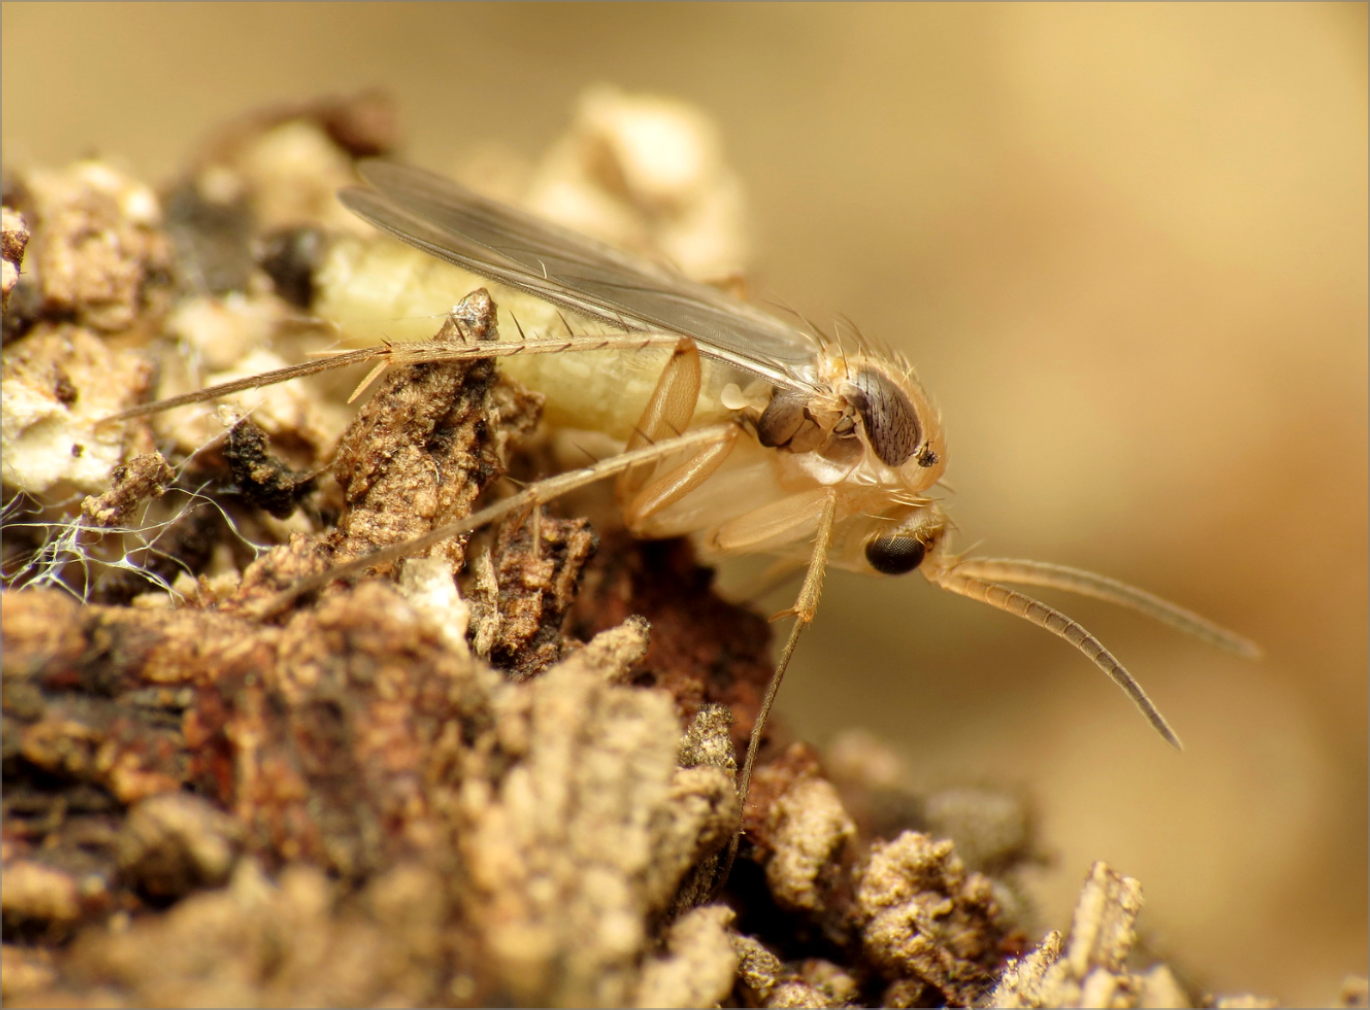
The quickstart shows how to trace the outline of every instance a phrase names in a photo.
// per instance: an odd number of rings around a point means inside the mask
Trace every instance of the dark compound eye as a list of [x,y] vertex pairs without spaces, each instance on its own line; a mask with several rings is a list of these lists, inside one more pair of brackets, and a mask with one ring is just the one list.
[[871,447],[880,460],[890,467],[901,467],[912,455],[922,440],[922,427],[915,408],[907,396],[892,379],[881,371],[870,369],[860,369],[853,378],[849,399],[861,416]]
[[867,559],[873,568],[883,574],[896,575],[911,572],[919,566],[924,558],[926,551],[925,545],[915,537],[894,535],[878,537],[867,543],[865,550]]

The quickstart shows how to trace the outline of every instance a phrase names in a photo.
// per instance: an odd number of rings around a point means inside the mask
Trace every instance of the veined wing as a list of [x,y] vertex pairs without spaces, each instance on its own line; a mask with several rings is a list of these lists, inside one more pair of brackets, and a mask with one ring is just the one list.
[[340,193],[341,202],[368,222],[441,259],[551,303],[628,330],[661,330],[696,339],[702,353],[725,361],[784,387],[812,389],[815,342],[806,334],[716,290],[590,238],[476,194],[447,179],[419,169],[382,161],[367,161],[360,166],[360,174],[373,188],[352,187]]

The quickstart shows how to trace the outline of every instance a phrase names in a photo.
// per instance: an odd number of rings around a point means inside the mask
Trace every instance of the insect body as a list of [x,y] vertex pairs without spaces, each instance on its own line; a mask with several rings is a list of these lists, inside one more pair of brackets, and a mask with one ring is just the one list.
[[[371,188],[346,190],[342,201],[371,223],[434,256],[626,332],[689,337],[701,354],[740,371],[750,386],[708,398],[731,408],[748,437],[735,437],[724,449],[698,454],[660,477],[654,494],[623,500],[626,522],[645,536],[694,535],[707,558],[746,552],[772,553],[809,566],[796,608],[797,629],[811,619],[824,566],[897,575],[918,569],[934,584],[1019,615],[1070,641],[1120,684],[1167,741],[1179,745],[1176,737],[1133,679],[1100,643],[1075,622],[999,582],[1038,584],[1083,593],[1133,607],[1236,651],[1252,655],[1256,647],[1199,617],[1131,587],[1092,574],[1034,562],[962,558],[949,551],[946,514],[927,494],[943,473],[947,457],[939,418],[905,362],[864,348],[846,349],[761,313],[723,294],[574,233],[482,198],[427,172],[374,162],[362,171]],[[681,365],[664,370],[656,394],[677,404],[674,414],[644,413],[635,447],[689,428],[700,391],[697,367]]]
[[[1179,740],[1136,682],[1099,641],[1066,615],[1004,584],[1046,585],[1127,605],[1239,653],[1255,655],[1255,646],[1196,615],[1139,590],[1090,573],[1031,561],[965,558],[950,550],[947,515],[931,495],[948,462],[940,419],[905,361],[863,346],[827,340],[771,317],[715,289],[475,194],[427,172],[375,161],[361,167],[369,187],[345,190],[340,199],[368,222],[433,256],[595,322],[606,332],[561,338],[547,335],[462,350],[422,343],[363,350],[192,395],[195,400],[360,360],[411,361],[482,355],[561,361],[561,352],[655,348],[661,357],[635,396],[622,388],[624,402],[606,410],[602,391],[569,408],[574,392],[560,396],[561,423],[607,431],[625,442],[621,455],[536,485],[500,506],[386,553],[389,558],[591,481],[613,477],[626,525],[641,537],[692,536],[706,559],[745,553],[769,554],[806,573],[792,612],[796,618],[753,733],[741,786],[744,795],[765,717],[802,628],[813,619],[827,565],[874,574],[921,572],[933,584],[1015,614],[1069,641],[1119,684],[1163,737],[1178,748]],[[358,570],[381,560],[374,554],[346,566]],[[142,413],[183,402],[189,397],[127,412]]]
[[[808,556],[824,493],[835,494],[834,550],[828,562],[861,571],[886,570],[896,549],[874,550],[880,564],[873,568],[865,552],[868,541],[924,535],[922,520],[904,530],[910,515],[928,504],[922,496],[941,477],[946,457],[939,420],[906,364],[824,342],[725,295],[570,232],[473,195],[436,176],[378,162],[364,169],[374,188],[348,190],[342,201],[373,224],[442,259],[613,327],[615,331],[689,338],[714,367],[679,364],[663,373],[663,396],[677,405],[645,425],[631,406],[625,431],[655,441],[699,423],[730,418],[743,422],[749,433],[697,478],[688,495],[681,490],[635,508],[625,501],[625,519],[634,532],[648,536],[695,535],[707,558],[752,551]],[[604,424],[602,419],[561,418],[579,428]]]

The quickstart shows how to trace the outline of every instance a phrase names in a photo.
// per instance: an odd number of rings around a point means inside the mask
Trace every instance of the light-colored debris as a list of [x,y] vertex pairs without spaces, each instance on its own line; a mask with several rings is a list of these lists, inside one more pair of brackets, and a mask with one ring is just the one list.
[[708,898],[717,881],[718,854],[739,829],[739,803],[734,777],[724,770],[707,765],[691,768],[677,768],[672,777],[669,806],[654,824],[657,836],[657,857],[648,873],[648,891],[675,896],[672,906],[676,911],[684,911]]
[[82,515],[94,526],[107,527],[127,525],[135,520],[138,507],[150,499],[161,495],[174,476],[171,467],[159,452],[139,454],[113,470],[111,488],[99,496],[88,496],[81,504]]
[[107,489],[124,452],[124,426],[96,424],[104,417],[137,402],[146,394],[152,373],[149,363],[131,354],[118,352],[90,330],[79,326],[42,324],[6,351],[0,383],[0,462],[5,486],[38,497],[61,494],[72,488],[97,495]]
[[[666,837],[675,841],[668,846],[677,860],[688,865],[672,907],[681,912],[710,899],[721,882],[718,878],[723,856],[722,850],[740,829],[740,801],[736,789],[737,764],[731,736],[732,713],[725,705],[709,702],[698,711],[682,737],[677,756],[678,767],[673,783],[675,821]],[[680,872],[672,867],[664,872],[675,874]]]
[[682,767],[692,767],[704,765],[720,768],[732,776],[736,771],[737,763],[731,737],[732,713],[727,707],[716,703],[704,705],[692,721],[683,738],[677,760]]
[[820,958],[808,958],[801,965],[800,976],[805,983],[820,992],[827,998],[829,1006],[838,1006],[851,1004],[858,1000],[860,996],[858,980],[850,973],[831,961]]
[[[650,637],[650,626],[646,620],[635,615],[617,627],[601,632],[583,647],[571,653],[567,658],[567,665],[599,671],[610,684],[622,684],[627,678],[632,666],[641,660],[647,651]],[[688,766],[687,762],[681,761],[682,766]]]
[[355,182],[350,159],[314,121],[296,119],[285,122],[254,137],[235,152],[228,164],[238,173],[251,196],[258,227],[264,231],[303,224],[321,224],[346,230],[356,226],[336,200],[338,190]]
[[1192,1001],[1168,966],[1159,963],[1141,976],[1142,985],[1139,1006],[1151,1008],[1181,1008],[1188,1007]]
[[941,1003],[926,984],[915,978],[900,978],[888,984],[880,995],[879,1006],[886,1008],[906,1008],[924,1006],[934,1006]]
[[443,1001],[435,986],[445,948],[442,930],[445,892],[438,875],[402,868],[380,877],[350,901],[320,870],[305,866],[289,866],[274,883],[253,860],[244,860],[226,888],[191,895],[162,916],[144,917],[125,930],[90,931],[74,946],[67,960],[70,973],[63,981],[69,989],[45,995],[107,1006],[256,1006],[421,1005]]
[[25,924],[32,921],[63,925],[73,923],[82,915],[81,882],[71,874],[60,869],[30,860],[17,859],[4,862],[3,870],[4,887],[0,891],[0,907],[7,922]]
[[469,657],[470,652],[466,636],[471,614],[470,604],[462,597],[456,581],[455,571],[451,562],[441,558],[408,558],[400,572],[400,588],[407,601],[430,621],[450,648],[459,655]]
[[474,911],[488,951],[489,965],[517,1002],[598,1005],[623,1003],[631,996],[636,964],[647,942],[643,916],[668,902],[679,880],[662,879],[652,872],[660,822],[670,802],[679,734],[668,696],[606,684],[600,675],[567,662],[530,681],[516,703],[500,706],[498,719],[526,722],[527,749],[518,764],[485,785],[473,778],[462,792],[467,828],[461,835],[462,854],[478,896]]
[[743,189],[725,161],[716,125],[696,107],[673,98],[627,93],[606,86],[587,90],[581,95],[573,124],[564,139],[546,155],[534,173],[525,202],[530,209],[619,246],[661,256],[688,275],[705,280],[722,280],[739,275],[748,257]]
[[705,1007],[721,1004],[732,991],[738,959],[730,941],[728,928],[735,914],[725,906],[715,905],[695,909],[683,915],[673,923],[667,935],[667,956],[651,958],[642,966],[631,1004],[640,1007]]
[[1098,966],[1114,974],[1121,972],[1135,939],[1134,925],[1144,903],[1140,884],[1136,879],[1116,873],[1102,863],[1095,863],[1076,907],[1065,957],[1070,973],[1082,981]]
[[913,979],[936,989],[946,1001],[965,1006],[977,999],[998,960],[999,943],[1005,931],[990,879],[978,873],[965,873],[950,841],[935,841],[917,832],[906,832],[890,843],[875,842],[856,882],[855,912],[864,953],[890,980]]
[[46,311],[73,315],[83,325],[102,332],[125,331],[145,311],[156,287],[167,283],[170,260],[170,249],[162,232],[160,203],[150,187],[131,179],[102,162],[85,161],[60,171],[33,171],[22,179],[32,201],[34,244],[32,265],[40,284]]
[[855,825],[843,807],[835,789],[825,778],[805,777],[795,782],[771,807],[773,853],[766,865],[766,877],[772,893],[781,906],[798,910],[817,911],[822,905],[820,875],[834,871],[841,847],[856,834]]
[[[275,299],[234,293],[225,296],[195,295],[181,299],[169,312],[164,325],[166,335],[181,343],[192,360],[207,373],[215,375],[237,368],[242,359],[253,352],[266,348],[287,317],[284,307]],[[160,396],[176,395],[184,390],[167,387],[159,391]]]
[[907,788],[909,776],[905,761],[893,747],[867,731],[854,729],[838,733],[824,751],[830,773],[835,780],[857,782],[869,789],[893,790]]
[[823,1008],[837,1005],[826,994],[809,984],[797,979],[790,979],[779,983],[773,988],[764,1006],[768,1008]]
[[755,938],[734,933],[731,939],[738,958],[737,981],[739,986],[749,998],[750,1005],[763,1005],[784,974],[784,966],[780,959]]
[[1102,863],[1093,865],[1075,910],[1069,940],[1062,946],[1059,935],[1052,934],[1034,951],[1016,965],[1011,965],[991,997],[991,1006],[1026,1006],[1073,1007],[1090,1006],[1137,1006],[1143,987],[1140,979],[1127,973],[1125,964],[1135,938],[1134,925],[1143,903],[1140,885],[1135,879],[1117,873]]
[[258,234],[301,225],[322,225],[332,230],[363,234],[365,229],[335,201],[337,190],[356,181],[351,167],[355,157],[385,155],[395,147],[398,137],[394,104],[384,92],[370,90],[347,96],[286,103],[253,110],[219,126],[199,149],[184,187],[193,191],[195,201],[209,207],[246,206]]
[[859,996],[857,981],[849,974],[830,962],[819,959],[807,959],[796,971],[786,965],[755,938],[734,934],[731,940],[738,957],[737,985],[748,1006],[765,1007],[833,1007],[847,1005]]
[[0,951],[0,996],[14,1006],[14,1001],[25,992],[46,988],[54,982],[56,977],[51,950],[5,943]]
[[1038,945],[1022,957],[1011,960],[1004,968],[991,998],[994,1007],[1034,1007],[1050,1005],[1040,1002],[1046,974],[1059,959],[1063,948],[1063,938],[1057,930],[1051,930]]
[[[182,300],[171,309],[165,325],[166,335],[178,342],[174,353],[162,353],[156,398],[165,398],[207,386],[249,377],[278,368],[319,345],[319,327],[302,324],[290,308],[272,295],[232,292],[221,295],[197,295]],[[226,411],[232,420],[246,416],[274,438],[308,452],[299,459],[299,465],[316,465],[325,459],[356,412],[339,402],[346,393],[330,395],[325,382],[296,382],[251,389],[223,397],[216,404],[193,404],[156,415],[150,420],[158,434],[186,455],[200,450],[214,438],[222,436],[225,424],[220,415]]]
[[989,1000],[992,1007],[1182,1007],[1198,1005],[1164,964],[1140,973],[1130,971],[1127,963],[1135,941],[1135,922],[1144,904],[1140,884],[1133,878],[1121,875],[1101,862],[1093,865],[1076,906],[1069,940],[1063,943],[1060,934],[1053,931],[1030,953],[1007,964]]

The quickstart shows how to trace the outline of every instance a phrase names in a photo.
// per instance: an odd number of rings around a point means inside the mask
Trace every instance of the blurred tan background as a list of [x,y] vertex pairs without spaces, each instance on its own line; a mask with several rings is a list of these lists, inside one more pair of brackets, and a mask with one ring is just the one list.
[[780,702],[795,728],[818,743],[849,727],[867,726],[902,750],[920,782],[1007,785],[1032,798],[1056,863],[1033,880],[1045,924],[1062,927],[1091,859],[1102,858],[1144,882],[1149,942],[1212,991],[1252,991],[1305,1006],[1332,998],[1345,972],[1365,972],[1367,899],[1367,32],[1366,5],[960,6],[3,5],[3,145],[6,164],[57,163],[98,151],[155,180],[170,173],[209,127],[254,105],[382,84],[400,99],[411,161],[441,169],[458,161],[472,138],[495,139],[533,157],[563,128],[577,90],[596,81],[679,96],[713,113],[751,198],[757,254],[754,290],[785,299],[819,320],[840,312],[907,353],[942,409],[951,447],[952,508],[965,544],[1093,569],[1150,588],[1261,641],[1266,660],[1247,664],[1106,606],[1068,604],[1140,678],[1189,746],[1171,753],[1112,685],[1063,643],[979,605],[935,592],[920,579],[877,582],[836,574]]

